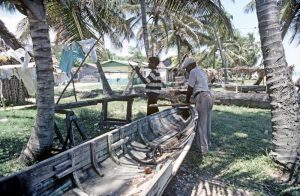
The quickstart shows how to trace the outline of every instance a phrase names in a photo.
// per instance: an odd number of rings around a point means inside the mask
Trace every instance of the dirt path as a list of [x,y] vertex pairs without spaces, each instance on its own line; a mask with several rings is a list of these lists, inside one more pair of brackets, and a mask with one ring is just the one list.
[[234,189],[224,182],[219,179],[215,179],[206,175],[199,175],[194,169],[189,166],[182,164],[176,176],[171,181],[162,196],[247,196],[252,195],[246,191],[238,190]]

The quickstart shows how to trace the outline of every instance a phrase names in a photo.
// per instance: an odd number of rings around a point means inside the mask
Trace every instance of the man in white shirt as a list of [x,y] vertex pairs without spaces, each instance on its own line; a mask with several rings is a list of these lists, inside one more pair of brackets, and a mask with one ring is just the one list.
[[300,78],[298,78],[295,83],[295,86],[298,87],[297,93],[299,93],[300,91]]
[[201,155],[207,154],[209,150],[210,141],[211,137],[211,116],[213,104],[213,99],[208,86],[208,77],[205,71],[198,67],[196,63],[195,59],[186,57],[184,61],[181,66],[181,68],[186,70],[189,74],[188,83],[188,87],[186,97],[186,102],[189,103],[192,95],[195,99],[196,109],[198,112],[198,119],[196,133],[196,142],[198,150]]

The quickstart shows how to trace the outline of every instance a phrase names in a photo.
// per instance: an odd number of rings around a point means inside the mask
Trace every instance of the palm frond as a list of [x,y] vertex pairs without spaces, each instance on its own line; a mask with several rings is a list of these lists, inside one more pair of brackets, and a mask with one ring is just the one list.
[[300,27],[297,24],[300,19],[300,14],[299,16],[300,8],[300,1],[299,3],[295,0],[287,0],[282,2],[281,14],[280,19],[281,17],[281,23],[282,37],[285,37],[286,34],[289,29],[291,30],[292,36],[290,41],[292,42],[294,40],[296,36],[295,34],[300,30],[296,29]]
[[11,13],[14,13],[16,10],[16,8],[14,4],[7,0],[0,0],[0,10],[3,9],[1,10],[5,10]]
[[24,18],[18,22],[17,27],[17,28],[16,32],[20,41],[25,42],[30,36],[30,30],[29,21],[27,17]]
[[251,0],[250,2],[245,5],[244,10],[245,13],[253,13],[255,11],[256,7],[255,0]]

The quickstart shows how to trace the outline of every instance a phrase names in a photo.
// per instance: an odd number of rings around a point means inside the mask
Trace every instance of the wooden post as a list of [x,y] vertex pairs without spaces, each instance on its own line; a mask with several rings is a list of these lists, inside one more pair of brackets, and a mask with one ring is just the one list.
[[127,102],[127,108],[126,119],[126,123],[130,123],[132,119],[132,111],[133,99],[129,99]]
[[107,120],[107,116],[108,106],[108,102],[104,101],[102,104],[103,119],[105,122]]
[[107,101],[103,101],[102,104],[102,110],[100,115],[99,124],[99,126],[98,124],[100,130],[104,128],[104,125],[107,120]]
[[71,78],[73,87],[73,91],[75,99],[76,103],[77,102],[76,89],[75,90],[74,77],[72,73],[71,74]]

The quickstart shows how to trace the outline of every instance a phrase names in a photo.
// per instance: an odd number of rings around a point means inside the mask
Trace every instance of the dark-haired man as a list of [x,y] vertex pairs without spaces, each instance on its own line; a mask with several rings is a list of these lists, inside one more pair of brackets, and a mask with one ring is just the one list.
[[146,78],[142,76],[142,75],[140,72],[140,68],[138,67],[135,68],[135,70],[137,74],[144,84],[146,84],[146,93],[148,98],[147,107],[147,115],[150,115],[159,111],[158,107],[149,107],[150,104],[157,104],[158,99],[161,91],[162,85],[161,77],[157,67],[158,66],[160,61],[158,57],[150,57],[148,67],[152,70]]

